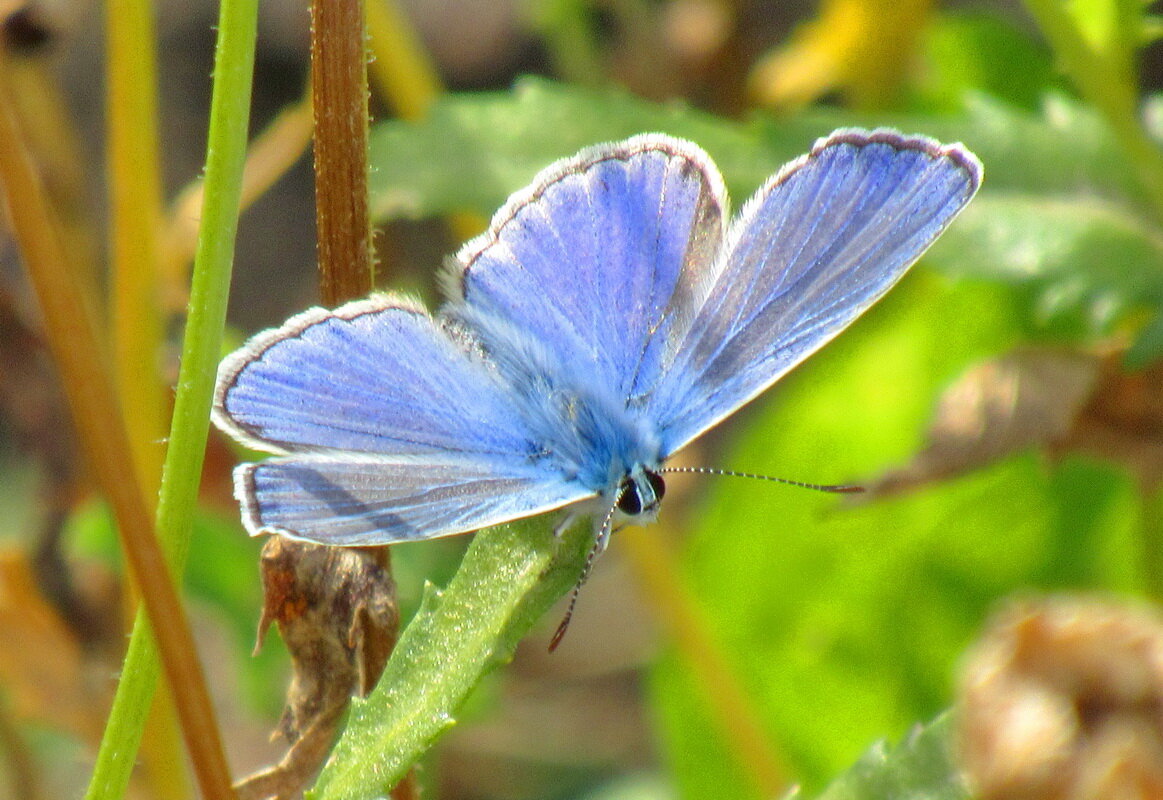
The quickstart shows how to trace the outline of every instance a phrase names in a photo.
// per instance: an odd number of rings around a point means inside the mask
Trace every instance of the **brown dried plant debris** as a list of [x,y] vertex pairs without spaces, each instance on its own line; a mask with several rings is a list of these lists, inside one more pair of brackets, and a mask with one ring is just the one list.
[[1163,475],[1163,362],[1138,372],[1127,372],[1121,367],[1122,353],[1096,354],[1073,350],[1024,347],[966,370],[942,395],[927,434],[927,444],[905,465],[869,482],[866,498],[898,494],[963,474],[1029,448],[1037,448],[1053,458],[1072,452],[1083,452],[1118,463],[1131,471],[1146,491],[1158,486]]
[[983,800],[1134,800],[1163,797],[1163,620],[1155,609],[1104,599],[1061,596],[1015,602],[996,615],[966,661],[960,688],[959,749],[970,780]]
[[87,649],[116,661],[124,647],[119,609],[107,605],[109,597],[89,593],[77,584],[78,572],[64,556],[62,548],[63,526],[78,503],[89,491],[73,429],[56,374],[39,331],[19,301],[16,292],[0,284],[0,426],[16,453],[38,467],[36,496],[29,501],[37,514],[35,536],[30,536],[31,564],[41,595],[54,606],[63,621]]
[[376,684],[398,635],[398,612],[386,548],[332,548],[270,536],[262,550],[261,567],[265,596],[256,650],[272,622],[276,624],[290,654],[293,672],[284,712],[274,736],[282,736],[291,745],[281,763],[242,780],[236,788],[242,800],[272,797],[297,798],[310,785],[329,753],[352,695],[366,695]]
[[[100,741],[104,726],[104,716],[112,697],[109,676],[114,662],[94,659],[55,608],[47,603],[35,583],[32,567],[21,553],[3,550],[0,554],[0,654],[0,684],[14,717],[22,722],[31,721],[65,731],[94,746]],[[115,597],[116,585],[110,574],[102,580],[105,592]]]

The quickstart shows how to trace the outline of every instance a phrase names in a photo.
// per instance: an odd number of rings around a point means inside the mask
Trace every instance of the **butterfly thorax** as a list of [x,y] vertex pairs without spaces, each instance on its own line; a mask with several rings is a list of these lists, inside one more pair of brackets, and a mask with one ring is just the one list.
[[595,493],[607,497],[611,503],[622,497],[637,497],[639,502],[627,498],[620,510],[632,514],[655,508],[657,495],[647,475],[656,474],[660,464],[658,436],[649,423],[612,398],[602,396],[560,374],[554,381],[543,372],[522,386],[527,390],[520,394],[530,421],[535,458],[544,460]]
[[653,515],[664,490],[658,471],[661,466],[661,442],[655,425],[617,393],[599,389],[609,383],[595,378],[601,365],[561,364],[535,339],[499,319],[478,314],[470,319],[474,336],[486,360],[495,366],[498,379],[508,385],[528,428],[531,458],[543,467],[551,467],[600,496],[607,509],[617,504],[620,511],[628,516]]

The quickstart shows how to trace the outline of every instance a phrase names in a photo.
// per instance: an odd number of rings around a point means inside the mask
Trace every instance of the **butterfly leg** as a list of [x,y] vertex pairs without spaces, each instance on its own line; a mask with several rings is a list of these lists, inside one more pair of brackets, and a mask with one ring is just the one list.
[[580,515],[576,511],[570,510],[565,513],[557,524],[553,527],[553,534],[555,538],[561,538],[572,526],[576,522]]

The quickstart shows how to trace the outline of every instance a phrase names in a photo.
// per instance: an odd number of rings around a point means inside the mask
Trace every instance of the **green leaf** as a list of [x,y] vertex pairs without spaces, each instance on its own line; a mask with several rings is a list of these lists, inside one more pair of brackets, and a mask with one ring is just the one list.
[[1043,194],[1085,198],[1091,195],[1115,199],[1134,208],[1149,209],[1149,198],[1140,185],[1133,166],[1128,162],[1102,118],[1092,108],[1060,95],[1044,95],[1038,112],[1022,110],[982,95],[968,98],[964,114],[954,118],[936,118],[919,130],[947,141],[960,139],[977,154],[986,167],[981,197],[997,191],[1019,190]]
[[[1049,98],[1043,118],[1012,112],[987,102],[974,110],[974,130],[992,132],[981,140],[974,131],[964,137],[986,164],[984,189],[928,255],[929,262],[953,275],[1003,281],[1022,290],[1029,327],[1052,335],[1085,340],[1108,335],[1116,325],[1163,312],[1163,236],[1137,175],[1095,112],[1063,98]],[[1150,339],[1135,345],[1141,359],[1148,360],[1163,355]]]
[[1043,326],[1056,322],[1075,335],[1105,333],[1129,311],[1142,307],[1159,308],[1163,303],[1163,233],[1126,204],[1093,196],[1072,197],[1004,190],[987,193],[975,200],[937,245],[933,255],[949,274],[995,279],[1030,289],[1033,321]]
[[1064,87],[1045,45],[1012,22],[997,15],[971,11],[938,14],[923,32],[924,70],[920,72],[917,90],[919,98],[929,105],[954,111],[963,110],[967,93],[986,94],[1012,105],[1032,112],[1037,110],[1046,92],[1051,89],[1061,91]]
[[883,742],[876,744],[852,767],[829,785],[817,800],[969,800],[970,795],[953,758],[952,740],[954,733],[952,714],[945,714],[928,726],[918,726],[896,747],[891,749]]
[[490,216],[508,197],[548,164],[593,143],[624,138],[645,131],[662,131],[698,142],[717,159],[727,178],[752,191],[781,163],[802,151],[819,135],[831,128],[791,119],[757,149],[760,129],[718,118],[682,105],[663,105],[645,101],[618,90],[593,90],[555,84],[541,79],[525,78],[510,92],[449,95],[438,102],[423,123],[391,121],[374,126],[370,140],[372,214],[375,219],[431,216],[467,210]]
[[948,141],[964,140],[986,163],[985,192],[1011,187],[1038,192],[1094,193],[1123,199],[1135,205],[1146,202],[1132,169],[1120,154],[1109,131],[1091,110],[1061,98],[1049,98],[1044,114],[1029,113],[980,96],[968,103],[965,113],[956,117],[914,114],[857,115],[850,112],[816,110],[778,121],[762,116],[743,123],[711,115],[680,104],[656,104],[613,89],[583,89],[526,77],[510,92],[455,94],[442,98],[423,122],[390,121],[377,124],[371,133],[372,207],[374,218],[425,217],[466,210],[491,215],[512,192],[522,187],[544,166],[585,146],[655,130],[698,142],[714,158],[738,204],[786,161],[806,151],[815,139],[841,126],[888,126]]
[[551,604],[575,584],[593,537],[587,520],[555,540],[544,517],[517,522],[477,534],[454,578],[443,591],[430,587],[415,617],[403,633],[377,687],[367,699],[353,702],[349,724],[310,795],[313,800],[358,800],[385,796],[440,735],[455,723],[457,711],[483,676],[510,658],[518,642]]

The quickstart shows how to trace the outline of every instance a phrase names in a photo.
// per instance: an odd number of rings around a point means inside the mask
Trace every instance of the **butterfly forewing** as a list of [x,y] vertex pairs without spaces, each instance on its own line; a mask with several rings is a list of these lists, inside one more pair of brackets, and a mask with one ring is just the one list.
[[663,376],[646,405],[663,432],[664,454],[672,453],[744,404],[841,331],[894,285],[969,201],[980,183],[981,164],[963,148],[887,131],[840,131],[819,143],[810,155],[786,168],[755,195],[732,224],[714,286],[693,318],[688,334],[669,351]]
[[489,232],[465,246],[457,258],[464,269],[458,283],[465,312],[477,320],[491,316],[503,318],[548,350],[561,374],[580,376],[596,390],[621,399],[639,393],[656,382],[669,326],[678,318],[667,311],[677,287],[694,285],[697,272],[712,265],[723,235],[724,192],[720,176],[700,149],[688,143],[653,134],[590,149],[543,172],[528,190],[517,194],[495,217]]
[[506,392],[487,366],[422,311],[385,296],[377,296],[330,311],[315,308],[293,318],[280,328],[260,335],[222,364],[215,402],[215,419],[221,427],[255,448],[276,452],[319,449],[388,455],[465,453],[522,459],[533,449],[521,420],[513,415]]

